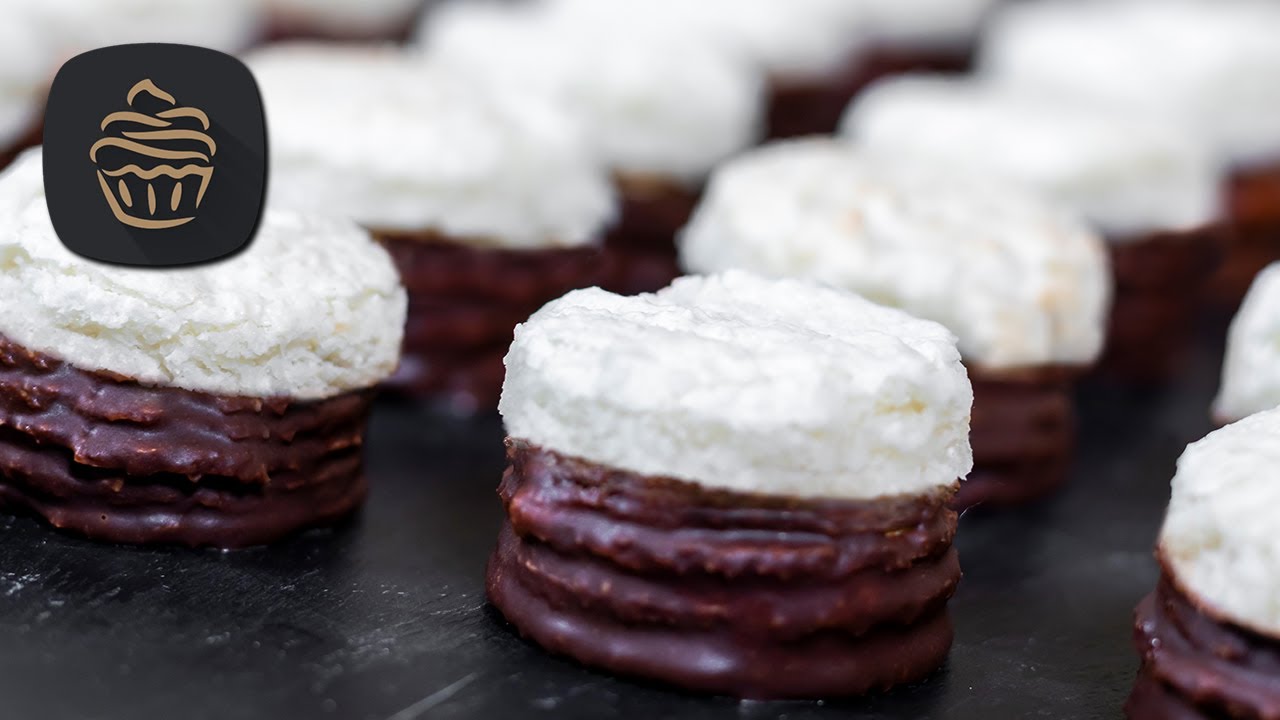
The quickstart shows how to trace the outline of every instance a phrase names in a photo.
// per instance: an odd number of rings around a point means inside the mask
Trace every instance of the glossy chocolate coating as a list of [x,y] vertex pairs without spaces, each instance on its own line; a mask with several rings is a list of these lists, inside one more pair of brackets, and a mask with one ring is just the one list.
[[1134,692],[1125,708],[1130,717],[1139,720],[1151,718],[1229,718],[1273,720],[1280,718],[1280,641],[1214,618],[1199,607],[1171,580],[1167,569],[1156,591],[1142,601],[1135,614],[1134,643],[1142,657],[1142,667]]
[[508,514],[488,571],[489,598],[522,633],[549,650],[625,675],[652,679],[698,691],[752,698],[800,698],[861,694],[924,678],[944,662],[953,635],[945,607],[961,576],[952,542],[956,515],[946,508],[950,489],[927,496],[855,501],[792,499],[740,494],[615,470],[509,440],[509,467],[499,490]]
[[169,387],[147,386],[109,373],[84,371],[45,354],[33,352],[0,335],[0,505],[35,513],[58,527],[103,540],[136,543],[175,543],[196,546],[238,547],[271,542],[302,528],[327,524],[351,512],[366,494],[360,453],[372,392],[351,392],[323,401],[303,402],[282,398],[227,397]]

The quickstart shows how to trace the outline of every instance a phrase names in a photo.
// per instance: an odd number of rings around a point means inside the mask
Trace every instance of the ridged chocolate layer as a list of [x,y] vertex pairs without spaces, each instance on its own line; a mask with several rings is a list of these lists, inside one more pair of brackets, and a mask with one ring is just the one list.
[[863,502],[792,500],[709,490],[678,481],[621,472],[514,441],[507,442],[510,465],[499,490],[509,515],[489,568],[489,598],[522,633],[552,651],[626,675],[644,677],[700,691],[758,698],[811,697],[858,694],[920,679],[942,664],[952,639],[945,607],[961,576],[952,542],[957,518],[945,505],[951,493]]
[[1280,163],[1239,169],[1229,178],[1228,194],[1232,225],[1229,250],[1224,264],[1214,279],[1212,286],[1212,297],[1217,304],[1231,310],[1239,305],[1257,273],[1271,263],[1280,260]]
[[799,137],[817,134],[826,135],[835,132],[847,106],[862,90],[881,78],[910,72],[957,73],[967,70],[971,64],[972,51],[966,48],[938,48],[934,50],[897,48],[887,44],[868,48],[851,60],[843,71],[825,77],[808,79],[780,78],[772,83],[767,118],[768,138],[775,139]]
[[1175,379],[1194,340],[1196,321],[1208,284],[1220,265],[1228,243],[1228,232],[1224,227],[1212,226],[1186,232],[1153,234],[1137,240],[1109,244],[1116,289],[1106,349],[1099,371],[1128,382],[1149,385],[1166,383]]
[[492,410],[497,406],[504,371],[501,361],[512,340],[512,330],[544,304],[572,290],[600,283],[604,259],[599,248],[516,250],[476,247],[451,241],[435,233],[400,233],[380,232],[376,234],[397,265],[410,298],[402,361],[397,374],[386,383],[391,390],[414,397],[438,400],[461,412]]
[[996,372],[970,367],[969,372],[974,391],[974,403],[971,422],[971,440],[974,456],[974,469],[961,486],[952,507],[963,509],[978,505],[1005,506],[1031,502],[1050,494],[1065,481],[1075,446],[1075,423],[1073,383],[1079,372],[1068,368],[1050,368],[1012,372]]
[[0,504],[36,513],[58,527],[103,540],[134,543],[169,542],[197,546],[239,547],[269,542],[306,527],[327,524],[353,510],[365,495],[360,453],[372,393],[351,393],[317,402],[218,396],[173,388],[144,386],[123,377],[84,371],[49,356],[28,350],[0,335]]
[[1126,706],[1128,716],[1137,720],[1177,717],[1280,720],[1280,641],[1215,619],[1202,612],[1171,580],[1167,570],[1154,593],[1143,600],[1136,611],[1134,641],[1143,661],[1137,685]]
[[680,274],[677,262],[675,240],[677,234],[688,222],[697,206],[701,192],[670,181],[648,178],[620,177],[616,180],[620,201],[619,220],[605,238],[606,267],[601,286],[611,291],[627,295],[656,291],[666,286]]

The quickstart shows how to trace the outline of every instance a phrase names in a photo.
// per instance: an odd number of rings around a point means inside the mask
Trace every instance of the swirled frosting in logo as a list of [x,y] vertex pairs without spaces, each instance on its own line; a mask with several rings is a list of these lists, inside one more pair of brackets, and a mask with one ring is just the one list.
[[95,164],[102,191],[115,217],[124,224],[141,229],[163,229],[177,227],[194,220],[212,179],[217,145],[209,133],[211,119],[199,108],[180,106],[173,96],[158,87],[148,78],[133,85],[127,96],[128,109],[110,113],[101,122],[103,137],[92,145],[88,155]]

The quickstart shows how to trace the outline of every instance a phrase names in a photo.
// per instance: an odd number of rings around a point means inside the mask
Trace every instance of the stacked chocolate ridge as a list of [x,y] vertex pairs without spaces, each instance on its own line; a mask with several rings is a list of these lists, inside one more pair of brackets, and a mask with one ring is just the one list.
[[169,387],[145,386],[119,375],[81,370],[50,356],[29,350],[0,335],[0,506],[34,513],[57,527],[100,540],[131,543],[163,543],[230,548],[268,543],[304,528],[329,524],[353,511],[366,493],[360,450],[372,393],[352,392],[316,402],[221,396]]
[[496,408],[503,379],[503,358],[512,339],[512,330],[545,303],[573,289],[595,285],[600,281],[602,260],[599,248],[583,247],[527,251],[469,246],[433,234],[380,232],[375,234],[392,256],[410,297],[402,360],[398,371],[386,384],[395,391],[410,396],[435,398],[464,413]]
[[1115,295],[1106,349],[1099,368],[1105,373],[1128,382],[1144,385],[1163,384],[1174,379],[1183,366],[1186,353],[1192,344],[1195,322],[1206,289],[1220,265],[1227,245],[1227,231],[1221,226],[1211,226],[1187,232],[1156,234],[1136,242],[1110,243],[1112,266],[1116,282]]
[[1075,445],[1074,381],[1081,371],[1067,368],[1048,368],[995,372],[969,368],[975,397],[971,425],[971,440],[974,456],[974,469],[961,485],[953,506],[962,509],[985,504],[1003,506],[1028,502],[1050,494],[1065,482]]
[[1142,657],[1142,668],[1125,710],[1133,720],[1192,720],[1238,718],[1280,719],[1280,641],[1208,616],[1176,585],[1167,569],[1156,591],[1138,605],[1134,641]]
[[550,650],[620,674],[649,678],[689,689],[748,698],[799,698],[859,694],[921,679],[943,664],[954,635],[945,607],[961,576],[952,542],[958,517],[947,507],[951,491],[862,501],[784,499],[707,489],[675,480],[633,474],[576,459],[517,440],[508,440],[509,465],[499,490],[508,514],[488,570],[488,597],[522,634]]

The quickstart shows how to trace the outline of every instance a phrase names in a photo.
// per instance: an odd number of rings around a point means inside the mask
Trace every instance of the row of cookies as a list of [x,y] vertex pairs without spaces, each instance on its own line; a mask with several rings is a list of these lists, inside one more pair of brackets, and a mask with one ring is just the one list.
[[[1027,496],[1062,475],[1070,454],[1070,379],[1103,349],[1112,281],[1103,240],[1085,221],[1007,182],[838,140],[805,140],[769,146],[722,165],[679,245],[686,268],[709,274],[730,266],[821,280],[840,289],[725,272],[630,300],[601,291],[576,291],[544,307],[510,339],[510,328],[539,306],[580,284],[621,282],[591,242],[607,233],[615,189],[637,192],[617,160],[600,163],[576,122],[608,127],[575,105],[567,113],[536,93],[498,92],[401,51],[294,45],[253,55],[273,128],[272,203],[353,218],[379,238],[388,255],[349,222],[272,212],[252,250],[230,262],[165,279],[96,266],[66,253],[46,225],[37,151],[0,179],[3,298],[3,359],[4,498],[63,526],[105,539],[248,545],[347,513],[364,491],[358,458],[370,388],[391,373],[402,332],[409,336],[400,384],[481,407],[477,387],[494,393],[507,355],[503,409],[512,464],[501,489],[509,517],[490,570],[490,597],[536,641],[597,666],[748,697],[851,693],[915,679],[939,665],[951,641],[944,605],[958,581],[951,502],[957,479],[979,468],[965,502]],[[864,301],[842,289],[940,321],[946,328]]]
[[[539,306],[571,289],[611,279],[609,260],[595,247],[615,212],[614,179],[637,167],[635,185],[657,185],[654,174],[699,183],[716,161],[753,142],[763,111],[763,71],[726,49],[693,56],[712,69],[678,94],[627,70],[626,43],[604,42],[609,73],[571,73],[570,92],[520,92],[483,83],[448,62],[424,60],[419,51],[353,45],[279,44],[248,56],[262,89],[273,135],[270,211],[253,249],[227,263],[170,273],[157,283],[145,272],[100,266],[65,251],[46,218],[39,149],[24,154],[5,174],[7,311],[0,330],[6,340],[7,408],[2,424],[14,445],[6,469],[6,504],[34,511],[54,524],[100,539],[233,546],[264,542],[335,517],[355,506],[364,491],[358,458],[370,388],[378,384],[444,399],[460,410],[495,407],[511,329]],[[291,264],[300,251],[288,247],[296,234],[314,256],[295,280],[263,281],[275,264]],[[727,81],[722,98],[682,114],[679,106]],[[832,5],[818,3],[801,15],[811,30]],[[601,112],[562,101],[602,93]],[[744,128],[707,156],[703,145],[720,141],[723,126]],[[390,257],[400,281],[389,281],[384,261]],[[351,267],[343,267],[342,244],[350,244]],[[619,147],[619,157],[596,157],[606,147]],[[613,23],[612,42],[629,36]],[[291,287],[304,281],[317,285],[301,293]],[[242,294],[237,283],[262,285]],[[697,54],[692,36],[679,42]]]
[[[966,393],[931,369],[950,402],[913,386],[910,373],[886,383],[875,360],[891,359],[905,372],[919,364],[855,334],[885,327],[810,286],[768,283],[732,272],[680,282],[660,294],[628,300],[598,292],[574,293],[547,306],[516,332],[502,403],[510,463],[500,491],[508,514],[489,572],[489,597],[522,632],[549,649],[619,672],[739,696],[818,696],[859,692],[918,678],[940,662],[950,642],[944,606],[959,577],[950,543],[956,519],[944,506],[954,468],[936,458],[956,458],[954,400]],[[819,139],[771,146],[721,166],[679,244],[684,269],[705,272],[743,266],[770,275],[811,277],[943,322],[956,334],[972,380],[974,471],[961,490],[990,501],[1024,493],[1066,463],[1061,447],[1070,435],[1068,366],[1092,362],[1109,331],[1115,365],[1136,380],[1168,380],[1195,316],[1195,291],[1213,271],[1221,227],[1262,228],[1275,205],[1255,195],[1243,220],[1223,203],[1223,169],[1232,167],[1233,192],[1268,173],[1265,148],[1246,160],[1223,155],[1204,133],[1089,100],[1037,95],[986,79],[918,79],[882,86],[849,111],[845,130],[862,148]],[[1153,628],[1146,604],[1138,627],[1147,665],[1132,706],[1133,714],[1264,717],[1276,707],[1266,673],[1268,614],[1216,612],[1214,602],[1233,579],[1229,567],[1191,596],[1204,628],[1185,645],[1183,625]],[[958,170],[992,172],[1054,196],[1107,236],[1117,289],[1110,329],[1106,329],[1108,273],[1101,242],[1079,223],[1016,190],[936,168],[940,160]],[[876,389],[906,392],[906,402],[846,395],[845,376],[824,365],[822,343],[836,338],[871,356],[852,365]],[[1243,25],[1275,18],[1253,10],[1214,38],[1220,44],[1255,38]],[[845,337],[800,308],[815,304],[840,310]],[[867,406],[887,414],[888,438],[857,425]],[[855,437],[834,437],[848,453],[831,467],[832,449],[812,441],[853,425]],[[939,140],[916,161],[920,126],[936,118]],[[1212,649],[1225,641],[1249,648],[1224,663]],[[838,399],[852,415],[835,422],[819,398]],[[901,325],[890,333],[917,350],[929,345]],[[1234,430],[1248,437],[1249,456],[1267,447],[1267,434]],[[952,439],[949,456],[909,442]],[[903,456],[930,474],[919,476],[889,462]],[[983,490],[984,464],[1007,482]],[[1026,156],[1057,150],[1047,171]],[[1244,73],[1245,81],[1267,78],[1264,61]],[[887,128],[887,137],[864,135],[863,122]],[[910,421],[940,422],[923,437]],[[967,112],[979,129],[955,133]],[[784,422],[762,421],[761,408],[783,416]],[[832,470],[859,481],[831,484]],[[1266,575],[1265,559],[1243,571]],[[1269,545],[1242,532],[1235,541]],[[825,431],[804,432],[816,417]],[[1262,603],[1268,588],[1251,588]]]

